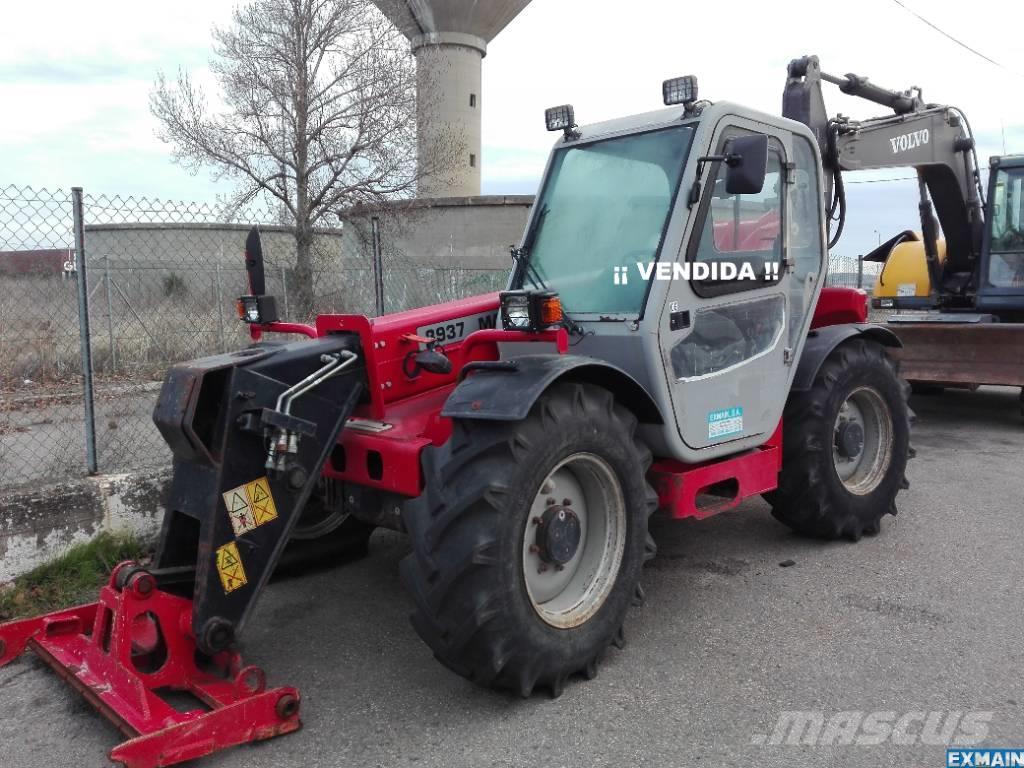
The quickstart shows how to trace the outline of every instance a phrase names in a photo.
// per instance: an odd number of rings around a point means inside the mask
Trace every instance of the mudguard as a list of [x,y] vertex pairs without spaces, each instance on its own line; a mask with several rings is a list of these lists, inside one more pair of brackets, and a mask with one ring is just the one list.
[[536,400],[555,382],[563,380],[577,381],[594,384],[608,389],[644,422],[662,423],[660,412],[648,392],[632,376],[616,366],[595,358],[575,355],[543,354],[523,356],[505,360],[469,364],[464,370],[466,377],[457,386],[444,405],[441,415],[449,418],[504,421],[516,421],[525,419]]
[[903,346],[898,337],[886,327],[868,323],[830,325],[810,331],[801,355],[790,392],[802,392],[810,389],[821,366],[834,349],[847,340],[857,337],[864,337],[888,347],[897,348]]

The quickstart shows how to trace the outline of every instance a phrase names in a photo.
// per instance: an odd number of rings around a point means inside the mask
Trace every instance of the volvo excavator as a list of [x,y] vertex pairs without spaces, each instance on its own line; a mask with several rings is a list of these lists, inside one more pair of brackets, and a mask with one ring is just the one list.
[[[865,261],[883,263],[873,290],[872,308],[893,312],[886,325],[898,335],[903,345],[894,355],[901,360],[901,374],[919,391],[934,391],[946,386],[975,388],[983,384],[1024,386],[1024,155],[991,157],[986,190],[980,173],[973,134],[965,113],[953,106],[924,102],[920,88],[896,91],[883,88],[856,74],[837,76],[823,72],[815,55],[791,61],[783,99],[783,115],[807,124],[817,138],[829,184],[830,215],[838,222],[830,236],[830,248],[842,235],[846,206],[842,172],[875,169],[914,168],[919,190],[920,231],[902,231],[863,257]],[[888,108],[892,113],[863,121],[826,115],[821,82],[833,83],[842,92]]]

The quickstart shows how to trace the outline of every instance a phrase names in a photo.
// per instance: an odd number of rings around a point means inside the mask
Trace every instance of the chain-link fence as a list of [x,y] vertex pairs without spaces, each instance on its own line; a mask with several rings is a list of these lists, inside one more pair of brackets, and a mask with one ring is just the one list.
[[81,366],[77,288],[70,266],[74,259],[74,233],[71,194],[61,190],[7,188],[0,190],[0,302],[0,486],[66,476],[69,471],[83,472],[86,447],[83,425],[83,382]]
[[[234,299],[247,290],[242,255],[246,234],[253,224],[260,224],[266,262],[268,292],[277,296],[284,317],[301,322],[323,312],[375,313],[373,260],[359,223],[315,231],[308,270],[298,270],[295,237],[271,211],[13,186],[0,189],[0,489],[46,483],[97,472],[109,473],[166,465],[171,457],[150,418],[166,367],[176,362],[245,346],[250,340],[234,309]],[[437,268],[418,265],[384,241],[382,251],[387,312],[502,288],[508,270]]]
[[873,289],[880,265],[875,262],[865,262],[858,257],[829,254],[829,266],[826,281],[826,285],[855,288],[862,288],[870,293]]
[[[285,318],[302,321],[324,312],[374,313],[374,272],[367,234],[359,222],[316,230],[308,272],[298,271],[295,237],[272,211],[54,190],[10,186],[0,189],[0,489],[50,482],[97,472],[111,473],[167,464],[171,457],[151,421],[151,412],[166,368],[175,362],[246,346],[247,330],[234,314],[234,298],[247,290],[241,255],[246,234],[253,224],[260,224],[266,260],[268,291],[276,296]],[[507,269],[442,268],[417,264],[383,240],[384,309],[389,312],[499,289],[507,279]],[[830,257],[828,284],[872,288],[875,275],[858,258]]]

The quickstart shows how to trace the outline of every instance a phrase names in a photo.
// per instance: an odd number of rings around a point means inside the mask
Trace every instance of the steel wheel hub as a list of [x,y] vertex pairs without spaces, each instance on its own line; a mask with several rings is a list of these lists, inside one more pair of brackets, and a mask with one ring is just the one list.
[[891,413],[877,390],[864,386],[853,390],[839,410],[833,429],[833,458],[837,475],[850,492],[860,495],[864,495],[876,489],[884,478],[891,462],[894,436]]
[[626,533],[626,512],[623,492],[615,471],[601,457],[588,453],[576,453],[562,460],[550,472],[537,491],[524,524],[522,551],[523,576],[528,597],[539,617],[548,624],[557,628],[568,629],[584,623],[599,610],[612,590],[617,579],[625,549]]
[[841,424],[836,436],[836,446],[841,456],[848,459],[854,459],[859,456],[864,447],[864,442],[865,438],[863,426],[859,423],[855,421],[848,421]]
[[546,563],[563,566],[572,560],[580,546],[582,530],[578,516],[568,507],[556,505],[548,508],[536,526],[536,544],[539,550],[539,557]]

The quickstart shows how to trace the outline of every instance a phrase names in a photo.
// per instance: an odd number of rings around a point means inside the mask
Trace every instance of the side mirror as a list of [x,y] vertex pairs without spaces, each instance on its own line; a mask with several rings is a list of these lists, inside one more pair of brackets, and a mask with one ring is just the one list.
[[768,136],[761,134],[759,135],[741,136],[733,139],[725,161],[727,166],[726,179],[726,190],[729,195],[757,194],[762,191],[766,177],[768,150]]
[[261,295],[266,294],[263,251],[260,234],[257,227],[253,227],[248,234],[245,245],[245,263],[249,281],[250,295]]

